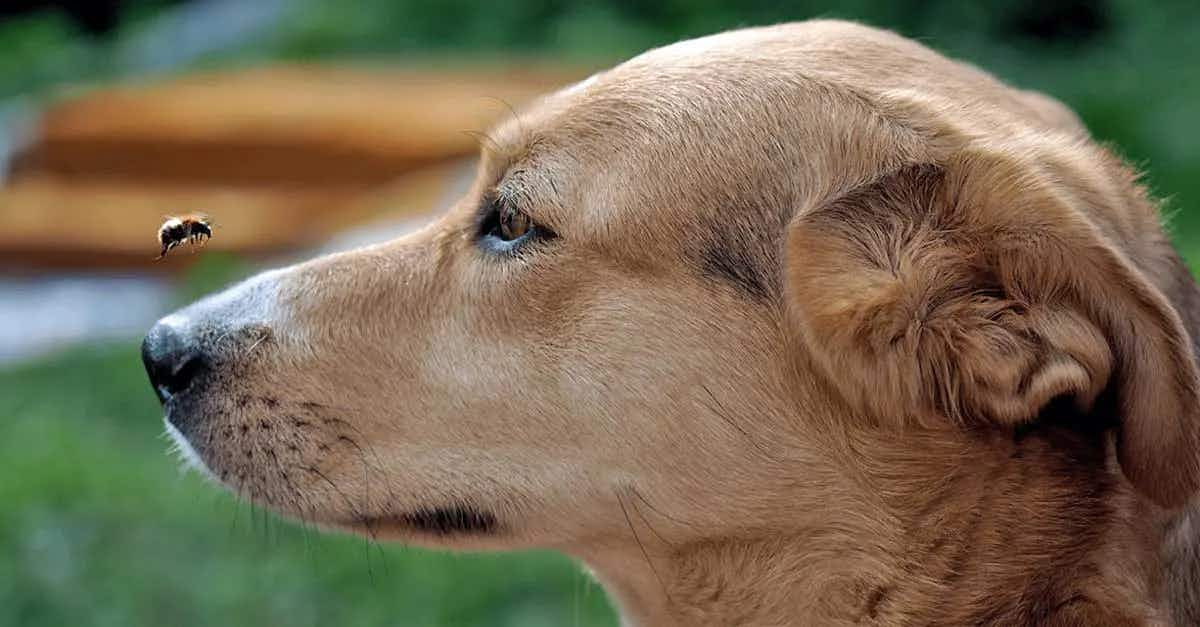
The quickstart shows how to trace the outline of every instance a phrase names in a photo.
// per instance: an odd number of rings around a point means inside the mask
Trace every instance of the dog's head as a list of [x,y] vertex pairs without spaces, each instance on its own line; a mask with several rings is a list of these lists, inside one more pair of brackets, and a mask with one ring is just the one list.
[[1151,274],[1166,245],[1154,211],[1123,166],[1091,143],[1069,112],[1045,97],[1012,90],[901,38],[844,22],[815,22],[733,32],[655,50],[543,100],[488,135],[474,189],[437,222],[400,240],[265,273],[164,318],[145,339],[144,357],[179,445],[218,481],[252,500],[311,522],[414,542],[465,546],[577,548],[626,541],[632,517],[655,517],[655,529],[677,540],[777,526],[869,491],[850,461],[864,455],[852,430],[891,430],[893,447],[905,448],[907,428],[949,435],[974,430],[1014,430],[1039,420],[1047,407],[1073,406],[1079,428],[1114,434],[1120,471],[1136,490],[1160,504],[1177,505],[1198,486],[1197,387],[1188,334]]

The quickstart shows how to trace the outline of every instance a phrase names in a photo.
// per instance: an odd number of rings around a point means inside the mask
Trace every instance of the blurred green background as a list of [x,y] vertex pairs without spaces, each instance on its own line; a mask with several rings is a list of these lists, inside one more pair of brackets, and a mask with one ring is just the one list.
[[[422,63],[427,60],[566,59],[586,65],[604,65],[659,44],[734,27],[814,17],[851,18],[894,29],[955,57],[972,61],[1013,84],[1050,93],[1077,110],[1094,134],[1146,172],[1145,182],[1164,202],[1177,245],[1193,265],[1200,255],[1200,153],[1200,2],[1010,0],[991,2],[932,0],[809,2],[673,0],[652,3],[567,0],[489,2],[480,0],[261,0],[178,3],[178,2],[6,3],[0,11],[0,117],[7,103],[43,103],[86,87],[212,68],[252,65],[283,59]],[[79,344],[55,353],[0,362],[0,623],[15,625],[616,625],[616,618],[599,587],[566,558],[551,554],[457,555],[370,544],[360,539],[319,535],[236,502],[192,475],[180,474],[161,434],[159,407],[144,379],[134,337],[126,341]],[[253,270],[243,259],[211,254],[179,281],[174,301],[181,303]],[[192,20],[196,36],[176,47],[154,47],[153,33],[166,20]],[[21,299],[20,287],[7,286],[2,297]]]

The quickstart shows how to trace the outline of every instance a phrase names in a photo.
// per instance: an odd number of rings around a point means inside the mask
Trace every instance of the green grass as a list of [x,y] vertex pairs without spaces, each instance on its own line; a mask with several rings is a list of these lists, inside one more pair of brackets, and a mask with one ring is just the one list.
[[25,626],[104,625],[304,626],[309,625],[508,625],[524,627],[616,624],[602,590],[565,557],[548,553],[458,555],[367,543],[359,538],[314,533],[238,502],[191,473],[184,474],[166,453],[160,410],[146,382],[135,344],[82,348],[0,372],[0,593],[0,624]]

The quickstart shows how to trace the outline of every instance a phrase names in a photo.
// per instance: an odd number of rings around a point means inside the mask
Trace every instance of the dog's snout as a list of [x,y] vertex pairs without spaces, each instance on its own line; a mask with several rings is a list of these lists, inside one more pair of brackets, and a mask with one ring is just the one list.
[[[268,271],[205,298],[167,316],[156,323],[147,334],[142,345],[142,358],[150,380],[161,402],[165,404],[173,398],[179,398],[186,392],[190,396],[198,396],[198,389],[217,377],[210,376],[226,368],[231,363],[243,363],[250,353],[272,335],[270,313],[276,310],[275,293],[278,278],[283,271]],[[196,403],[186,403],[187,408],[175,406],[168,412],[170,420],[182,420],[198,411]]]
[[159,322],[149,332],[142,343],[142,358],[150,380],[161,402],[166,403],[171,397],[188,389],[194,379],[207,368],[207,362],[194,335],[186,325]]

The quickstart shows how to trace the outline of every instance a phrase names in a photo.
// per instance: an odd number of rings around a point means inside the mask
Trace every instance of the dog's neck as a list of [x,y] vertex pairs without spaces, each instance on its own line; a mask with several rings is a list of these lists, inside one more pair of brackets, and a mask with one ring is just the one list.
[[619,604],[628,625],[956,624],[1159,624],[1162,615],[1154,584],[1157,561],[1152,515],[1094,455],[1105,455],[1101,442],[1064,432],[1034,433],[1018,438],[996,434],[905,433],[902,447],[894,436],[866,433],[844,434],[838,445],[847,483],[821,504],[798,493],[792,513],[786,503],[778,508],[798,525],[753,529],[672,545],[647,529],[633,543],[583,556]]

